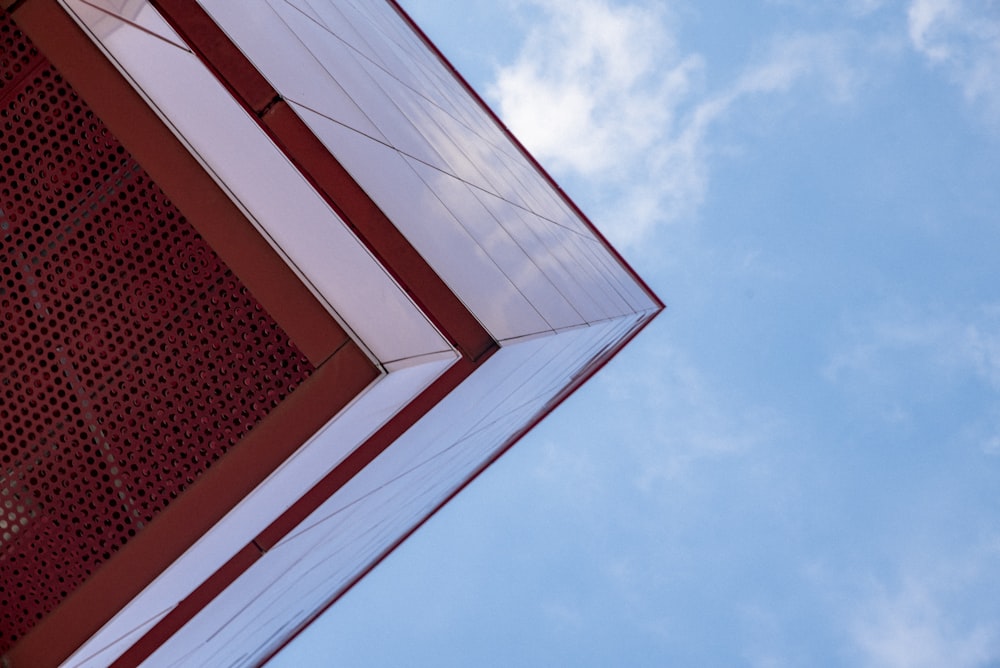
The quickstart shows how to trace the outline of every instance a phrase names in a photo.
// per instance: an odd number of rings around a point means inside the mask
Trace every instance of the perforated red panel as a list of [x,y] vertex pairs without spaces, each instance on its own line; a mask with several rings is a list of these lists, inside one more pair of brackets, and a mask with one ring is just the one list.
[[313,370],[308,361],[50,65],[0,12],[0,265],[0,652],[6,650],[240,439]]

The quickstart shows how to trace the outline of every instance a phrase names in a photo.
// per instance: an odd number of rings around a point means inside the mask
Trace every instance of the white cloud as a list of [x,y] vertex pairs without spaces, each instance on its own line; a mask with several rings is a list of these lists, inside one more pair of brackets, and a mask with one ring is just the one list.
[[699,56],[680,57],[677,53],[662,10],[636,6],[613,7],[599,0],[568,2],[564,0],[537,0],[546,20],[535,25],[529,32],[524,48],[515,63],[500,69],[491,93],[499,100],[502,115],[520,137],[543,159],[551,161],[556,168],[567,168],[589,176],[616,168],[618,152],[634,155],[658,135],[660,125],[672,126],[675,107],[689,92],[692,80],[702,66]]
[[900,369],[919,367],[930,369],[940,382],[950,375],[971,375],[995,390],[1000,390],[1000,307],[986,304],[973,312],[964,314],[930,313],[909,309],[874,316],[871,321],[863,325],[852,325],[842,338],[850,341],[833,355],[823,370],[824,375],[831,381],[849,381],[851,377],[881,384]]
[[967,102],[981,109],[989,123],[1000,129],[1000,10],[1000,3],[994,0],[911,0],[907,13],[909,37],[913,48],[924,56],[934,65],[943,69],[953,81],[961,87]]
[[952,0],[913,0],[908,10],[909,36],[915,48],[932,60],[938,61],[946,59],[950,53],[944,44],[936,44],[936,39],[932,39],[932,34],[941,24],[954,21],[957,10],[957,3]]
[[720,461],[746,458],[755,455],[786,430],[786,426],[780,416],[728,391],[726,385],[706,375],[683,352],[657,341],[656,347],[644,353],[642,366],[619,374],[616,369],[607,370],[598,381],[617,406],[634,412],[643,418],[630,417],[623,421],[640,423],[642,431],[633,437],[628,428],[622,429],[635,465],[631,472],[635,486],[640,492],[656,497],[663,489],[688,484],[699,484]]
[[890,593],[882,592],[870,600],[853,627],[853,639],[862,653],[866,665],[882,668],[936,668],[942,666],[957,668],[981,667],[1000,658],[1000,630],[996,625],[980,624],[962,628],[954,624],[939,602],[922,586],[911,585],[902,591]]
[[751,67],[739,78],[729,93],[734,99],[745,95],[788,92],[793,86],[809,76],[818,82],[828,100],[836,102],[850,102],[859,81],[858,74],[848,62],[848,41],[840,35],[822,34],[794,34],[774,39],[766,56],[761,63]]
[[490,92],[506,122],[542,162],[564,177],[576,174],[601,185],[607,193],[588,206],[617,244],[637,245],[647,240],[657,226],[693,216],[708,191],[711,128],[743,102],[752,97],[785,93],[809,74],[822,82],[834,100],[848,99],[854,81],[836,38],[823,35],[795,35],[776,40],[761,61],[751,65],[731,84],[712,94],[704,93],[702,83],[706,65],[700,54],[680,52],[675,35],[676,27],[663,3],[612,5],[605,0],[525,0],[539,10],[542,18],[531,26],[523,48],[513,63],[500,68]]
[[[541,457],[532,472],[554,498],[558,498],[590,522],[620,504],[624,495],[632,495],[659,508],[656,513],[647,517],[652,525],[661,524],[660,505],[678,503],[679,499],[718,493],[718,466],[740,461],[749,462],[742,475],[748,484],[766,484],[771,494],[777,494],[775,487],[759,481],[772,475],[771,460],[762,454],[771,452],[773,442],[787,433],[787,425],[778,413],[730,390],[725,381],[707,376],[682,352],[661,340],[643,338],[636,342],[635,361],[629,365],[615,364],[601,372],[587,400],[596,402],[590,414],[602,416],[574,426],[586,431],[586,438],[564,438],[543,443]],[[611,452],[607,444],[616,443]]]
[[970,323],[965,327],[963,336],[966,353],[977,374],[988,381],[995,389],[1000,390],[1000,328],[1000,309],[992,308],[987,310],[986,315],[988,319],[985,323]]
[[679,54],[665,12],[657,6],[612,6],[600,0],[540,0],[536,3],[546,18],[532,27],[517,61],[500,69],[490,93],[498,102],[501,116],[536,156],[555,171],[575,173],[594,180],[630,181],[641,166],[656,172],[630,187],[615,223],[618,241],[638,241],[658,217],[676,218],[702,199],[704,188],[704,168],[700,161],[700,129],[678,119],[705,67],[700,56]]
[[904,577],[899,585],[888,585],[881,580],[869,587],[848,614],[848,635],[863,664],[875,668],[935,668],[942,665],[957,668],[984,668],[997,665],[1000,660],[1000,622],[988,615],[978,616],[969,612],[976,607],[969,603],[979,597],[989,597],[979,589],[987,587],[998,556],[996,542],[974,547],[960,557],[947,556]]
[[985,440],[983,446],[983,450],[986,454],[993,455],[1000,455],[1000,435],[994,435]]
[[[1000,454],[1000,306],[990,304],[958,312],[943,312],[897,306],[845,326],[836,334],[837,348],[822,369],[824,378],[846,388],[852,396],[881,413],[885,422],[910,426],[915,419],[934,420],[940,428],[945,421],[952,420],[952,436],[958,442],[969,443],[985,454],[995,456]],[[962,389],[976,388],[977,404],[971,404]],[[963,418],[948,408],[955,399],[965,411]]]
[[[877,573],[862,565],[831,562],[814,564],[809,570],[810,584],[827,603],[826,612],[834,632],[844,640],[839,655],[844,658],[844,664],[873,668],[994,668],[1000,664],[1000,609],[997,605],[997,568],[1000,563],[1000,535],[994,531],[983,531],[983,524],[977,521],[965,522],[969,518],[941,516],[948,528],[938,526],[933,532],[949,538],[930,542],[910,541],[894,544],[891,556],[865,562],[877,568]],[[972,525],[969,530],[954,531],[957,525]]]

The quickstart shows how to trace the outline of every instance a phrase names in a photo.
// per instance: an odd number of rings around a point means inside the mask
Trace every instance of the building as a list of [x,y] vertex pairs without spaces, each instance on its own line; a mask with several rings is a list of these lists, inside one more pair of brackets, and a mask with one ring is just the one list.
[[0,0],[0,394],[0,649],[6,666],[255,665],[264,662],[632,339],[663,306],[394,2],[362,0]]

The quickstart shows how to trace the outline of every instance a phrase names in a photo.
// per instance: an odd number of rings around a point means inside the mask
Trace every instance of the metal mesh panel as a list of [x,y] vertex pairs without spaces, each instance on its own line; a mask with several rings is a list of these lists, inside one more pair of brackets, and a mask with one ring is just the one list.
[[314,369],[125,150],[0,11],[0,308],[0,652],[6,650],[240,439]]

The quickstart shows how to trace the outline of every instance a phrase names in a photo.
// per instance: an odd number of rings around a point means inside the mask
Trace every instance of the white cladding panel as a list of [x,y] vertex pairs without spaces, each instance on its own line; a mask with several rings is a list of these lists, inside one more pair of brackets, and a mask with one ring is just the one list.
[[[653,301],[480,104],[412,30],[390,3],[322,0],[271,0],[237,4],[226,0],[198,0],[211,15],[476,316],[498,341],[564,329],[653,308]],[[470,272],[480,278],[468,282]]]
[[[241,549],[250,542],[373,433],[451,366],[453,358],[426,362],[405,367],[381,377],[288,459],[126,606],[67,661],[70,666],[108,665],[130,646],[131,642],[121,642],[121,638],[137,639],[143,635],[135,630],[136,620],[157,620],[191,593]],[[141,626],[148,631],[148,623]]]
[[287,635],[324,606],[455,491],[517,433],[528,425],[571,380],[599,355],[633,331],[644,318],[629,316],[596,325],[523,341],[505,347],[313,513],[200,612],[151,657],[151,666],[253,666],[282,644]]

